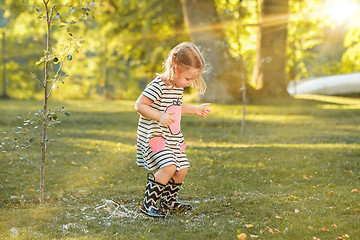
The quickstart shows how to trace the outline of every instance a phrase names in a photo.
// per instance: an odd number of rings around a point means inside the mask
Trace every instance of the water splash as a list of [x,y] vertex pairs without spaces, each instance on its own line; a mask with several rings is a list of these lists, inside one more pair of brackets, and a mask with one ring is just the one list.
[[95,210],[102,209],[106,211],[106,212],[110,214],[106,219],[109,219],[113,217],[120,218],[131,218],[135,219],[138,218],[143,218],[143,215],[138,212],[130,210],[123,205],[125,204],[119,204],[117,203],[112,200],[104,200],[105,204],[101,205],[96,207]]

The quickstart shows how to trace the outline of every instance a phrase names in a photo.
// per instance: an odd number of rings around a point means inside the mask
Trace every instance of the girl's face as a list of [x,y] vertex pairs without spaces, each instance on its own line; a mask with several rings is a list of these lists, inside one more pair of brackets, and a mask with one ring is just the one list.
[[181,67],[176,66],[174,70],[173,82],[176,88],[184,88],[189,86],[198,78],[199,78],[202,73],[202,69],[192,68],[194,67],[188,67],[184,69],[179,68]]

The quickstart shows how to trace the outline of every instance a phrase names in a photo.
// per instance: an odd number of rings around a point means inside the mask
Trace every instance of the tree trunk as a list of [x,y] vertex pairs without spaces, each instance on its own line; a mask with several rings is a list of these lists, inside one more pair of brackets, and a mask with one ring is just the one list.
[[256,63],[253,74],[253,79],[252,81],[256,83],[257,89],[261,89],[261,94],[267,96],[284,96],[288,95],[286,89],[287,85],[286,64],[286,43],[287,35],[288,13],[289,9],[288,0],[262,0],[260,19],[260,27],[258,37],[257,50],[258,50]]
[[43,86],[44,86],[44,94],[43,115],[44,113],[43,120],[43,129],[41,145],[41,157],[40,180],[40,202],[44,204],[44,195],[45,175],[45,164],[46,156],[47,134],[47,125],[48,121],[47,117],[48,95],[48,86],[50,61],[49,57],[51,49],[51,23],[53,12],[53,6],[51,6],[51,11],[48,7],[49,0],[44,0],[44,5],[46,13],[46,19],[47,31],[46,42],[45,65],[45,74]]
[[7,89],[6,72],[6,57],[5,59],[6,43],[5,32],[3,32],[2,35],[2,75],[3,83],[2,90],[2,94],[1,98],[9,98],[8,94],[7,93]]
[[222,25],[217,12],[214,1],[206,0],[182,0],[184,18],[192,40],[200,49],[209,67],[204,74],[204,78],[207,84],[207,90],[206,94],[199,97],[201,101],[217,102],[221,103],[237,101],[241,100],[242,96],[241,91],[243,81],[247,82],[247,76],[242,59],[234,59],[229,53],[226,39],[223,30],[223,25]]

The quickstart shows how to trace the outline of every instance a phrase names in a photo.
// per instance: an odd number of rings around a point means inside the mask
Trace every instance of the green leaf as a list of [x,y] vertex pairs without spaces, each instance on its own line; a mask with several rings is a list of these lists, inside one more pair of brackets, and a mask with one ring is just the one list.
[[34,6],[30,7],[30,8],[34,9],[38,12],[43,11],[43,10]]
[[42,57],[34,64],[38,65],[45,61],[45,57]]

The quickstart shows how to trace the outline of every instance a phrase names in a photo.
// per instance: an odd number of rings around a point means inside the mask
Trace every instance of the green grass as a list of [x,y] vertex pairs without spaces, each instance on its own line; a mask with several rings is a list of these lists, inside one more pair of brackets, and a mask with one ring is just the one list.
[[[138,115],[133,109],[134,101],[103,102],[99,101],[69,101],[51,104],[54,106],[66,106],[72,117],[62,117],[62,124],[57,130],[60,134],[48,147],[48,155],[46,169],[46,205],[38,205],[39,171],[28,163],[13,156],[6,157],[4,153],[0,156],[0,239],[167,239],[171,236],[175,239],[235,239],[242,233],[259,236],[255,239],[335,239],[348,234],[352,240],[360,237],[360,201],[359,194],[351,190],[359,189],[360,165],[360,110],[360,100],[334,97],[304,96],[300,99],[284,99],[255,103],[247,106],[245,134],[240,136],[242,105],[212,105],[213,112],[205,119],[185,115],[182,120],[183,133],[188,144],[187,154],[192,166],[180,194],[180,199],[192,203],[195,209],[185,214],[174,214],[163,220],[153,220],[140,217],[109,218],[109,214],[99,207],[104,204],[104,200],[110,199],[135,212],[143,199],[147,171],[136,167],[136,134]],[[10,101],[0,100],[0,132],[7,131],[20,122],[16,116],[26,117],[28,112],[41,109],[41,101]],[[32,150],[33,161],[38,163],[38,151]]]

